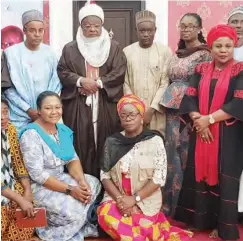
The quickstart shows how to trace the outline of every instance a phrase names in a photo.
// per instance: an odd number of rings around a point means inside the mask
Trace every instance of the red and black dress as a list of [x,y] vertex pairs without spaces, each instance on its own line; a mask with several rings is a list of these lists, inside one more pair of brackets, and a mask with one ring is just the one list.
[[[206,180],[197,181],[196,173],[198,167],[196,159],[196,148],[198,139],[195,131],[191,132],[187,165],[184,174],[183,186],[181,191],[175,217],[176,220],[181,221],[200,229],[218,229],[219,237],[224,240],[235,240],[239,239],[238,222],[238,206],[239,180],[243,167],[243,63],[233,63],[230,71],[230,77],[224,101],[220,109],[232,116],[230,120],[219,122],[219,129],[217,155],[217,183],[211,186]],[[201,95],[202,91],[209,91],[208,103],[203,103],[208,106],[209,112],[215,95],[221,93],[219,87],[216,88],[217,82],[221,77],[222,71],[214,70],[209,83],[209,88],[204,90],[200,89],[202,85],[202,80],[209,70],[211,63],[203,63],[197,66],[195,74],[191,78],[190,84],[180,106],[180,110],[183,115],[192,112],[200,112],[200,107],[202,103]]]

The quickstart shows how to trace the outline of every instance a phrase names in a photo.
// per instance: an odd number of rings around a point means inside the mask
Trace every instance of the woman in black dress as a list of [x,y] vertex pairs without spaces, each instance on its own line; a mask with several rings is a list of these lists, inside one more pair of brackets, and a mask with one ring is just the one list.
[[239,180],[243,165],[243,63],[236,62],[233,58],[233,51],[237,41],[237,35],[234,29],[227,25],[218,25],[209,32],[207,39],[208,45],[211,49],[213,60],[211,63],[207,62],[198,65],[194,74],[191,78],[190,84],[180,106],[180,110],[183,115],[188,114],[193,124],[194,130],[191,135],[189,149],[187,166],[184,175],[184,179],[175,218],[180,221],[184,222],[198,229],[216,229],[221,240],[239,240],[237,202],[238,202]]

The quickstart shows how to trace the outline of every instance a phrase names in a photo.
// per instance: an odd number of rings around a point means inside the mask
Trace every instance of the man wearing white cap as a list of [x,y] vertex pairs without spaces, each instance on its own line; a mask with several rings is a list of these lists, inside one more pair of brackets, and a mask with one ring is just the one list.
[[38,117],[36,101],[38,95],[42,92],[47,90],[59,93],[61,88],[61,84],[56,72],[57,62],[56,56],[49,46],[42,43],[43,39],[44,31],[43,15],[37,10],[29,10],[22,15],[23,30],[26,37],[26,41],[14,45],[8,48],[4,51],[6,58],[11,80],[9,83],[5,83],[9,88],[4,93],[9,103],[10,111],[10,120],[16,127],[19,130],[30,122],[35,121]]
[[234,51],[234,58],[239,61],[243,61],[243,6],[237,6],[230,11],[228,19],[228,24],[233,27],[237,31],[238,39],[238,44]]
[[63,103],[63,121],[75,132],[75,147],[83,166],[85,173],[99,177],[100,170],[99,159],[101,155],[106,137],[120,130],[120,125],[116,107],[117,102],[123,95],[123,89],[126,67],[126,59],[124,54],[120,49],[118,43],[110,39],[108,32],[103,26],[104,20],[104,13],[102,8],[95,4],[87,4],[79,11],[79,21],[80,25],[76,36],[76,40],[69,43],[64,47],[57,71],[63,87],[61,96]]
[[171,50],[166,46],[154,42],[154,38],[156,31],[156,18],[155,14],[147,10],[136,13],[136,27],[138,39],[139,41],[125,48],[124,51],[127,58],[127,71],[125,80],[124,91],[125,94],[134,94],[140,97],[146,103],[146,110],[144,122],[151,129],[157,130],[162,134],[164,134],[166,121],[165,110],[159,103],[165,90],[169,83],[167,70],[172,54]]

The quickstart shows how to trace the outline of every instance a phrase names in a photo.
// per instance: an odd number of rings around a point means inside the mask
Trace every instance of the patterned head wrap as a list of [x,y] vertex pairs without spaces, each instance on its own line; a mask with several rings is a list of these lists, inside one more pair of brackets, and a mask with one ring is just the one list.
[[37,21],[44,22],[43,16],[41,12],[37,10],[33,9],[34,10],[30,10],[23,13],[22,18],[22,25],[24,26],[28,23],[32,21]]
[[136,22],[136,26],[141,23],[144,22],[149,22],[156,23],[156,16],[153,12],[146,10],[142,11],[141,11],[137,13],[136,14],[135,18]]
[[104,12],[102,8],[96,4],[92,3],[86,3],[88,4],[84,4],[86,5],[80,9],[79,14],[79,22],[81,25],[82,20],[87,17],[90,16],[95,16],[101,19],[103,25],[104,21]]
[[212,28],[209,32],[207,36],[207,43],[209,47],[212,47],[213,42],[217,40],[218,38],[223,37],[228,37],[234,41],[234,45],[236,46],[238,40],[237,35],[237,34],[234,28],[228,25],[222,24],[221,24]]
[[234,8],[229,12],[228,19],[230,19],[233,15],[238,14],[243,14],[243,6],[238,6]]
[[126,94],[128,95],[124,95],[119,101],[117,105],[117,110],[119,114],[121,110],[125,105],[130,104],[131,104],[137,108],[142,117],[144,116],[145,110],[145,105],[143,101],[138,97],[132,94]]

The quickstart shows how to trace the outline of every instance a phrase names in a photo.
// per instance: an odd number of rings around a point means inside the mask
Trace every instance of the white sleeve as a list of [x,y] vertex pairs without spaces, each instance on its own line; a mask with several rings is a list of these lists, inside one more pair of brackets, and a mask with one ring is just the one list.
[[22,136],[20,139],[20,146],[24,161],[26,168],[27,169],[30,176],[33,181],[41,185],[45,183],[49,177],[50,175],[49,173],[45,171],[44,166],[44,162],[43,155],[44,155],[42,147],[39,143],[40,143],[40,138],[38,134],[35,130],[27,130]]
[[160,186],[164,186],[166,181],[167,171],[167,160],[166,151],[164,145],[164,143],[161,137],[156,137],[155,141],[156,145],[156,151],[154,157],[154,168],[153,179],[152,179],[154,183],[160,185]]
[[81,82],[81,81],[83,77],[82,77],[78,78],[78,79],[76,83],[76,86],[80,88],[82,87]]

